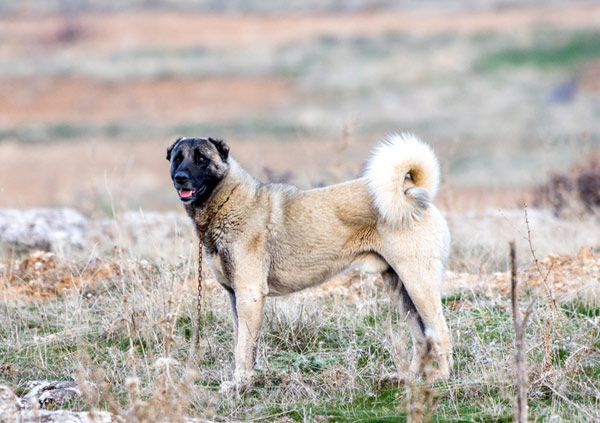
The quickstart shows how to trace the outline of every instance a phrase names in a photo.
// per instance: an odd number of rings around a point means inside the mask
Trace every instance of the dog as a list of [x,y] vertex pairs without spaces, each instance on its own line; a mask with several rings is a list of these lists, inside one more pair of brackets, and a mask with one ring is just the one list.
[[210,268],[215,278],[229,294],[234,330],[234,380],[228,384],[241,388],[251,385],[266,296],[289,294],[321,283],[347,269],[362,266],[364,271],[380,273],[393,302],[408,323],[413,345],[410,371],[417,374],[423,371],[425,357],[435,357],[437,378],[449,378],[453,365],[449,331],[442,312],[441,285],[449,253],[450,236],[446,222],[432,201],[439,187],[440,175],[439,163],[432,149],[412,134],[388,136],[376,146],[367,162],[363,177],[327,187],[304,190],[285,184],[265,184],[258,181],[230,156],[230,148],[223,140],[212,138],[179,138],[167,149],[171,178],[187,213],[203,236],[203,248]]

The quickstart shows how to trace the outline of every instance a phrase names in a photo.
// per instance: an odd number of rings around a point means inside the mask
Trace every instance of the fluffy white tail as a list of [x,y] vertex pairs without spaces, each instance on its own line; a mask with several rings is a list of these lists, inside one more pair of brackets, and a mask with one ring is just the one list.
[[395,134],[387,137],[375,148],[366,166],[365,177],[375,205],[383,219],[389,224],[395,226],[410,225],[430,204],[438,190],[440,177],[440,170],[438,161],[431,147],[411,134],[404,133],[399,135]]

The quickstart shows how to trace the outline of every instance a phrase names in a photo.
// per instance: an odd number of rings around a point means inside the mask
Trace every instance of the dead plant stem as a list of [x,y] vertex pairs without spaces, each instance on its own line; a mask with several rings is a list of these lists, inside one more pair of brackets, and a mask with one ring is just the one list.
[[528,381],[526,354],[524,342],[525,329],[528,319],[532,312],[533,300],[522,317],[518,305],[518,297],[517,288],[518,282],[517,278],[516,255],[515,241],[509,242],[510,252],[511,276],[511,302],[512,306],[515,335],[515,357],[517,384],[517,405],[515,421],[519,423],[528,423],[527,397]]

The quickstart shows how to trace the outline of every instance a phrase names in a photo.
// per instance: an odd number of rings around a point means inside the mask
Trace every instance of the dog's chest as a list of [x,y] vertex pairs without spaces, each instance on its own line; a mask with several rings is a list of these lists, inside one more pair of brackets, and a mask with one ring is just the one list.
[[227,258],[227,254],[221,254],[214,252],[206,255],[208,264],[211,271],[216,280],[222,285],[227,287],[232,288],[231,273],[231,263]]

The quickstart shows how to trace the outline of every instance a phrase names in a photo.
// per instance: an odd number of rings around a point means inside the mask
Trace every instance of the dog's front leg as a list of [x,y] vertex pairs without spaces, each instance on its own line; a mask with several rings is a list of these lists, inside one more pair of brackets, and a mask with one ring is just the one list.
[[248,386],[252,382],[253,372],[256,356],[256,350],[263,318],[265,295],[260,289],[239,289],[235,293],[238,322],[237,339],[234,350],[235,368],[234,382],[238,388],[243,388]]
[[[265,253],[261,249],[262,244],[256,241],[251,248],[247,245],[235,245],[224,252],[222,261],[226,268],[225,272],[229,277],[230,295],[232,310],[234,317],[235,332],[234,351],[235,369],[233,382],[225,382],[222,386],[222,390],[229,390],[234,387],[239,391],[251,385],[256,355],[256,351],[262,323],[265,300],[268,293],[268,262],[265,258]],[[247,254],[251,250],[256,254]],[[260,237],[253,238],[260,241]]]
[[236,302],[236,298],[234,290],[232,288],[226,287],[226,290],[229,296],[230,302],[230,308],[233,326],[233,338],[234,350],[237,343],[238,329],[239,324],[238,319]]

